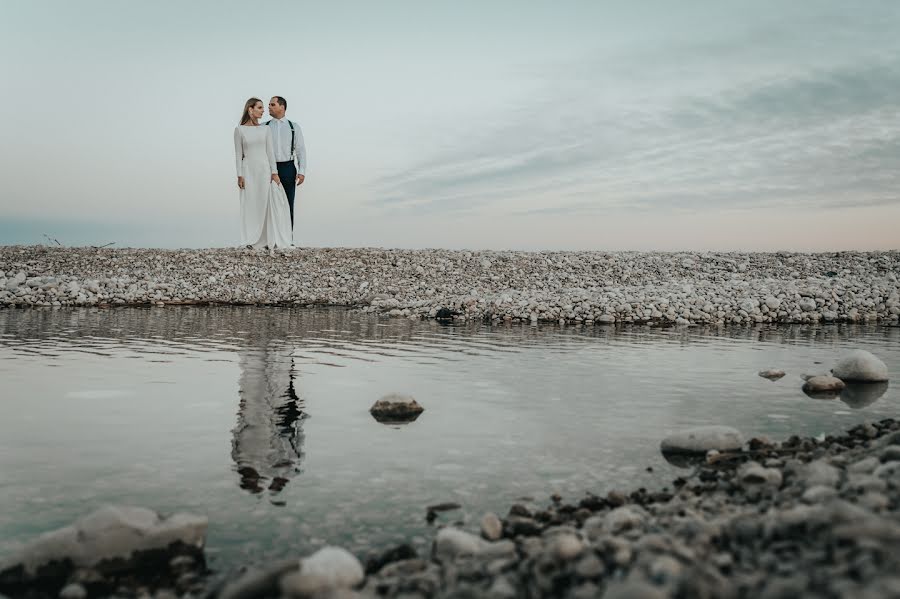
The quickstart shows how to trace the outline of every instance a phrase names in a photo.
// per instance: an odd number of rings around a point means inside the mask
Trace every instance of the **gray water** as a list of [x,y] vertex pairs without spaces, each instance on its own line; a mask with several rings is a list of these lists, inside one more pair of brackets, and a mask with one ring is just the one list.
[[[486,509],[504,513],[511,503],[530,498],[542,506],[555,491],[573,503],[588,492],[663,486],[685,471],[667,463],[658,450],[660,438],[682,427],[721,423],[774,438],[837,432],[862,421],[897,416],[900,397],[897,384],[878,396],[815,401],[800,392],[803,373],[826,372],[843,349],[864,348],[883,358],[892,374],[900,372],[900,328],[850,325],[670,329],[463,324],[376,319],[347,311],[248,307],[180,308],[146,309],[6,310],[0,313],[0,556],[37,534],[67,524],[105,503],[141,505],[166,513],[185,511],[209,515],[208,555],[212,566],[222,572],[242,563],[303,554],[326,544],[340,544],[364,557],[368,551],[412,539],[421,550],[434,533],[424,516],[427,505],[451,501],[463,508],[442,514],[438,523],[460,521],[473,528]],[[380,424],[367,411],[374,401],[391,391],[413,395],[426,409],[417,421],[401,426]],[[759,377],[756,372],[773,366],[789,373],[776,383]]]

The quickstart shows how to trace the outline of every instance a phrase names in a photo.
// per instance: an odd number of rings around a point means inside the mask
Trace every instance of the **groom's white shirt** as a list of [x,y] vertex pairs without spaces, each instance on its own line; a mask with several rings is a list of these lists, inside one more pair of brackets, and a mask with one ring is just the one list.
[[[287,117],[279,119],[273,118],[271,124],[267,125],[272,129],[275,158],[277,162],[282,162],[291,161],[291,129]],[[292,121],[294,126],[296,154],[294,160],[296,164],[298,174],[305,176],[306,160],[306,153],[303,135],[300,127],[297,123]]]

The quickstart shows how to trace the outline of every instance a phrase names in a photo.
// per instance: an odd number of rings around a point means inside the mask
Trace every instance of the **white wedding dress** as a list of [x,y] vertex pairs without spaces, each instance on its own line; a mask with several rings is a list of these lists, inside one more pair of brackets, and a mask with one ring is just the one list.
[[249,126],[241,125],[235,128],[234,135],[237,176],[244,178],[244,188],[240,190],[241,218],[241,244],[258,248],[267,247],[271,249],[289,247],[292,242],[292,234],[289,207],[284,188],[271,180],[271,175],[277,173],[270,128],[266,126]]

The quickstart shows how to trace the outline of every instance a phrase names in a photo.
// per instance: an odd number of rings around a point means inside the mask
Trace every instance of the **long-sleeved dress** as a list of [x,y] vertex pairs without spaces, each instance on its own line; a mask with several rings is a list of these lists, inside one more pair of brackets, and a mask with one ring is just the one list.
[[289,208],[284,188],[271,180],[271,174],[277,174],[270,127],[241,125],[235,128],[234,137],[237,176],[244,178],[244,188],[240,190],[241,216],[241,243],[256,248],[268,247],[270,248],[291,246],[291,225]]

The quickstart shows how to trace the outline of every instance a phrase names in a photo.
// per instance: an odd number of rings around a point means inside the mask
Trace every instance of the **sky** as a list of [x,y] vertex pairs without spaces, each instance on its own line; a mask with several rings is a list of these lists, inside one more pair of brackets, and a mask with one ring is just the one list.
[[239,244],[239,200],[235,177],[232,135],[247,97],[286,97],[289,117],[302,127],[308,154],[307,179],[298,192],[296,240],[300,246],[540,250],[801,251],[899,249],[900,238],[900,3],[891,0],[794,2],[772,1],[485,1],[281,2],[166,2],[0,0],[0,109],[7,116],[0,142],[0,244],[103,245],[122,247],[225,247]]

